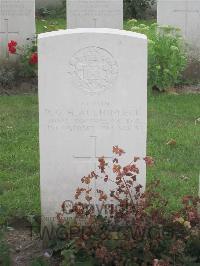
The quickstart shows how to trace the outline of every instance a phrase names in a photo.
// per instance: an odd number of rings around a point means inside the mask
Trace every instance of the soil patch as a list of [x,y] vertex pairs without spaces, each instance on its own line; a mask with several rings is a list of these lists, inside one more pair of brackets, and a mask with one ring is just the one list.
[[33,80],[29,81],[25,81],[18,83],[12,85],[12,87],[10,86],[1,86],[0,84],[0,96],[5,95],[17,95],[32,94],[37,92],[37,80]]
[[200,84],[198,85],[184,85],[171,88],[167,90],[168,93],[183,94],[199,94],[200,92]]
[[[11,89],[11,87],[4,87],[0,86],[0,96],[7,95],[7,96],[16,95],[25,95],[36,94],[38,90],[37,80],[33,80],[30,82],[26,81],[13,85]],[[185,94],[189,93],[196,94],[200,93],[200,84],[196,85],[183,85],[174,87],[167,90],[168,93],[181,94]]]
[[37,234],[32,234],[30,228],[30,224],[27,222],[23,220],[18,220],[11,226],[6,234],[6,241],[8,245],[10,248],[10,253],[12,266],[31,266],[33,262],[38,260],[39,261],[41,260],[46,262],[46,264],[52,266],[56,266],[60,264],[60,259],[52,257],[49,257],[45,256],[46,251],[43,249],[41,240]]

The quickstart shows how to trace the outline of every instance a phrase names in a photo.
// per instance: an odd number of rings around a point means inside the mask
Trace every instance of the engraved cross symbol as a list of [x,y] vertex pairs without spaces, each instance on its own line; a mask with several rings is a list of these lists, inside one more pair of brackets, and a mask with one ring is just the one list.
[[185,9],[179,10],[180,9],[176,9],[173,11],[177,13],[180,12],[185,13],[185,36],[187,36],[188,32],[188,26],[187,28],[188,24],[188,17],[190,13],[195,13],[200,14],[200,11],[198,10],[190,10],[188,6],[188,1],[186,1],[185,4]]
[[[92,170],[96,170],[97,166],[97,160],[102,157],[101,155],[101,157],[97,155],[97,136],[90,136],[90,137],[93,141],[94,146],[93,149],[93,154],[90,156],[73,156],[74,159],[83,160],[85,162],[86,160],[90,162],[94,163],[94,169]],[[95,190],[95,198],[97,198],[96,189],[97,189],[96,178],[95,180],[95,184],[94,182]],[[109,156],[102,156],[106,159],[113,159],[113,157]]]
[[88,161],[90,161],[94,163],[95,170],[97,167],[97,160],[103,156],[105,159],[113,159],[113,157],[109,156],[104,156],[105,155],[99,156],[97,154],[97,136],[90,136],[90,137],[93,141],[94,146],[93,149],[93,155],[89,156],[76,156],[72,157],[75,159],[79,159],[79,160],[83,159],[85,163],[86,159]]
[[4,41],[5,39],[5,44],[4,44],[6,48],[6,56],[8,59],[8,52],[7,45],[9,41],[9,34],[19,34],[19,32],[9,31],[9,21],[8,19],[4,19],[5,29],[4,31],[0,32],[1,35],[2,33],[4,37],[5,35]]

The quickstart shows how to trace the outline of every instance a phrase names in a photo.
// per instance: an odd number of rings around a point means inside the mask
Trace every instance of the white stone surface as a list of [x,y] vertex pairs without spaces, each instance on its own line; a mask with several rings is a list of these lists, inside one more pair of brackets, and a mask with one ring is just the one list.
[[[147,43],[146,36],[137,33],[108,29],[76,29],[47,33],[39,35],[39,89],[40,133],[41,200],[43,217],[55,217],[56,212],[60,211],[61,203],[67,200],[73,200],[76,188],[82,185],[80,179],[95,169],[98,157],[105,156],[110,162],[112,158],[112,147],[117,144],[126,151],[122,164],[131,162],[134,156],[146,156],[147,110]],[[139,182],[145,187],[146,175],[146,166],[142,161]],[[114,185],[107,183],[106,189],[108,190]]]
[[200,1],[198,0],[190,0],[186,1],[180,0],[158,0],[158,13],[157,11],[158,19],[158,23],[162,25],[169,25],[174,26],[180,28],[182,33],[186,40],[187,41],[191,44],[195,46],[199,46],[200,48]]
[[35,34],[35,0],[0,0],[0,57],[8,57],[7,48],[7,43],[11,40],[17,41],[19,45],[24,45],[28,44]]
[[76,28],[108,28],[123,29],[123,0],[67,0],[67,28],[71,29]]

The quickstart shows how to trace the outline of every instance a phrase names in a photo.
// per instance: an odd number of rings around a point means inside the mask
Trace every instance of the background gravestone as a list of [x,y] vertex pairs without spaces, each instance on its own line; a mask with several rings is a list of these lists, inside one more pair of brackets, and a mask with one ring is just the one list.
[[194,46],[196,46],[200,48],[200,1],[198,0],[190,0],[186,1],[180,0],[158,0],[158,9],[157,13],[158,17],[158,23],[162,25],[169,25],[177,27],[181,29],[183,35],[188,42]]
[[67,28],[110,28],[123,29],[123,0],[67,0]]
[[17,41],[19,45],[24,45],[28,44],[35,34],[35,0],[0,0],[0,57],[8,57],[7,47],[7,43],[11,40]]
[[[130,163],[134,156],[146,156],[147,107],[147,43],[146,36],[130,32],[108,29],[77,29],[41,34],[39,36],[39,81],[40,125],[41,195],[43,217],[55,217],[56,212],[60,212],[61,204],[66,200],[73,200],[77,188],[81,186],[81,178],[96,169],[98,157],[105,156],[110,162],[112,158],[112,146],[118,145],[127,151],[122,162]],[[145,186],[146,176],[146,168],[145,163],[141,161],[141,175],[138,182]],[[107,191],[111,188],[107,182]]]

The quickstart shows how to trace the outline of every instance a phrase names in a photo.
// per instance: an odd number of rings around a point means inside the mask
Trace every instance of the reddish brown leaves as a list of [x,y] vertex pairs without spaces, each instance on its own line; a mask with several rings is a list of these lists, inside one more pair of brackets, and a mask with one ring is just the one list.
[[85,198],[89,203],[92,199],[93,198],[88,195],[86,195]]
[[81,180],[81,182],[87,184],[87,185],[91,183],[91,181],[93,178],[90,173],[88,176],[84,176]]
[[98,166],[101,171],[101,173],[105,173],[105,169],[108,164],[107,162],[106,164],[104,157],[102,157],[98,159],[99,163],[99,166]]
[[92,188],[88,189],[82,188],[77,188],[75,195],[75,198],[76,200],[80,198],[78,197],[82,196],[80,195],[85,192],[85,198],[87,201],[91,201],[92,200],[92,196],[91,198],[90,194],[92,190]]
[[131,179],[135,182],[136,181],[136,177],[138,176],[134,175],[130,177],[132,178]]
[[183,197],[182,202],[183,204],[188,205],[189,205],[190,202],[193,197],[189,195],[187,195]]
[[107,174],[104,179],[104,182],[108,182],[109,177],[108,176]]
[[135,164],[131,164],[126,166],[123,168],[124,175],[125,174],[127,176],[132,176],[132,172],[133,173],[139,174],[139,169]]
[[96,179],[98,178],[98,175],[93,171],[92,170],[91,175],[92,177]]
[[63,213],[56,213],[56,217],[59,224],[63,224],[64,222],[64,220]]
[[154,165],[154,161],[152,157],[148,156],[147,155],[144,159],[144,161],[145,161],[147,166],[153,166]]
[[117,146],[113,146],[113,154],[115,154],[119,156],[122,156],[120,155],[125,154],[125,151]]
[[84,208],[83,204],[79,202],[80,203],[78,203],[75,205],[74,205],[73,209],[76,214],[76,215],[80,216],[84,214]]
[[104,193],[104,191],[97,189],[97,193],[99,194],[99,201],[106,201],[108,197],[106,193]]
[[118,165],[119,160],[116,158],[114,158],[113,161],[113,163],[117,163]]
[[114,164],[113,167],[113,173],[115,173],[120,174],[121,166],[117,164]]
[[140,193],[142,187],[143,186],[139,184],[140,185],[138,185],[135,187],[135,191],[138,193]]
[[81,188],[77,188],[75,194],[75,198],[76,200],[79,199],[80,195],[87,189]]

